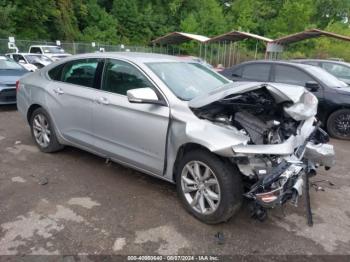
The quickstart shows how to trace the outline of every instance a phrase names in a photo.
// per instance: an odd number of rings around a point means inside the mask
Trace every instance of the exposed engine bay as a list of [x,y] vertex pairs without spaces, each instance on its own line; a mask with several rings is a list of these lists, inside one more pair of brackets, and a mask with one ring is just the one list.
[[291,135],[296,133],[299,122],[286,115],[283,110],[283,107],[291,103],[289,102],[285,102],[277,103],[272,95],[264,88],[237,95],[232,95],[207,106],[195,112],[199,118],[203,118],[221,124],[235,127],[244,134],[249,136],[252,144],[278,144]]
[[271,208],[285,203],[290,199],[295,206],[302,193],[306,178],[315,175],[317,167],[324,166],[328,170],[334,163],[334,151],[332,146],[327,143],[329,139],[327,133],[321,129],[315,118],[317,107],[317,99],[307,91],[299,97],[298,101],[279,96],[278,92],[267,85],[263,85],[247,92],[234,93],[200,107],[191,108],[198,118],[207,120],[217,125],[232,129],[249,138],[247,143],[231,147],[234,153],[231,162],[237,165],[244,178],[246,188],[244,196],[253,201],[252,216],[262,220],[266,217],[266,208]]

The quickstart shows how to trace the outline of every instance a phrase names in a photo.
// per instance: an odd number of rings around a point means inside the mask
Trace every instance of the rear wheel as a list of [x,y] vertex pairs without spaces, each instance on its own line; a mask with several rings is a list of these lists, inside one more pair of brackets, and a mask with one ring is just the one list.
[[350,110],[348,109],[341,109],[332,113],[329,117],[327,121],[327,128],[328,132],[332,137],[340,139],[350,140]]
[[224,161],[217,156],[204,150],[195,150],[186,154],[180,162],[177,170],[177,189],[179,196],[185,207],[190,213],[203,222],[210,224],[215,224],[229,220],[239,209],[241,205],[242,195],[242,188],[239,171],[234,166]]
[[48,153],[55,152],[60,150],[64,147],[58,142],[52,122],[47,112],[42,108],[37,108],[32,114],[30,120],[31,131],[35,142],[41,151]]

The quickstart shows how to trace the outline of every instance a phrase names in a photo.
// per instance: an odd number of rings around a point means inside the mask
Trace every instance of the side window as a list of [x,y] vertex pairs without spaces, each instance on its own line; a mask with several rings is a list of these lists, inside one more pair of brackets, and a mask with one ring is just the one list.
[[323,63],[323,65],[322,67],[327,71],[337,77],[340,78],[350,79],[350,67],[347,67],[339,64],[329,63]]
[[19,60],[23,60],[25,63],[25,58],[21,55],[19,55],[18,58]]
[[276,65],[275,68],[275,82],[277,82],[295,85],[305,86],[306,82],[312,81],[316,81],[313,79],[308,75],[302,71],[296,68],[290,66],[280,65]]
[[50,79],[57,81],[61,81],[62,77],[62,71],[65,64],[60,64],[62,65],[59,65],[55,67],[48,71],[48,76],[49,74]]
[[40,48],[38,47],[32,47],[30,51],[30,53],[36,53],[41,54],[42,53]]
[[98,59],[92,58],[94,59],[84,59],[76,60],[65,63],[62,70],[62,74],[61,81],[63,82],[89,87],[94,87],[95,73],[99,62]]
[[267,64],[250,64],[252,65],[248,65],[244,66],[242,73],[242,77],[243,79],[259,81],[266,82],[264,81],[269,81],[269,77],[271,68],[271,65]]
[[126,95],[127,91],[131,89],[150,87],[154,87],[143,74],[136,68],[130,64],[126,62],[112,59],[109,59],[106,64],[103,76],[102,90],[123,95]]
[[15,54],[12,55],[14,61],[19,62],[20,58],[19,55]]

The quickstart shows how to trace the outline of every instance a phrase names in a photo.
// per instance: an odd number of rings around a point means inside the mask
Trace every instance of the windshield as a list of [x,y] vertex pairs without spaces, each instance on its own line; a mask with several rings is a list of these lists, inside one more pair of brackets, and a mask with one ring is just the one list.
[[157,62],[155,63],[147,63],[147,65],[169,88],[177,97],[183,100],[190,100],[197,96],[211,91],[229,82],[228,80],[212,71],[205,66],[198,63],[174,62]]
[[46,47],[42,47],[42,48],[45,54],[46,53],[53,53],[57,54],[55,53],[59,54],[64,53],[64,51],[61,47],[55,46],[44,46]]
[[33,63],[43,61],[49,63],[53,61],[49,58],[43,55],[27,55],[25,56],[29,63]]
[[323,64],[323,68],[330,73],[338,78],[349,79],[350,79],[350,67],[346,65],[340,64],[338,64],[326,62],[324,63]]
[[337,78],[321,68],[312,66],[307,66],[309,67],[305,67],[306,72],[307,71],[317,78],[325,84],[330,87],[348,87],[348,85],[342,81],[341,81]]
[[9,59],[9,58],[4,57],[0,57],[0,70],[25,70],[19,64],[14,61]]

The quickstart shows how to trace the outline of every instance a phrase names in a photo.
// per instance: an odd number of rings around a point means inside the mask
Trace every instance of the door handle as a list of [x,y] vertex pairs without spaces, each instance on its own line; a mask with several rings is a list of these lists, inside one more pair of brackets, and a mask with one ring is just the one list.
[[105,105],[108,105],[109,103],[108,99],[104,97],[99,97],[101,98],[97,99],[97,103]]
[[64,91],[60,88],[56,88],[52,90],[54,91],[54,93],[58,94],[56,95],[60,95],[64,94]]

